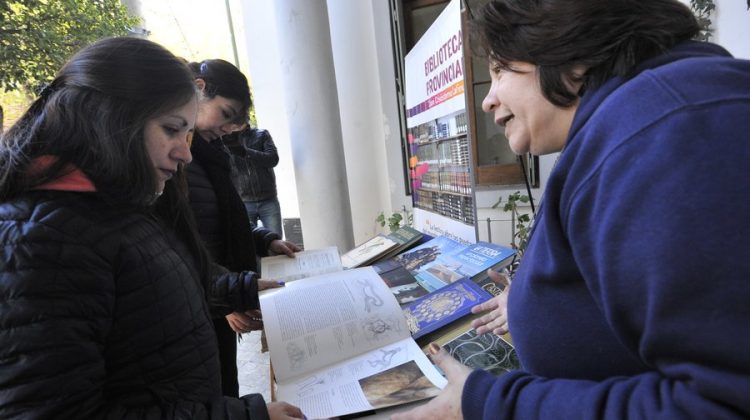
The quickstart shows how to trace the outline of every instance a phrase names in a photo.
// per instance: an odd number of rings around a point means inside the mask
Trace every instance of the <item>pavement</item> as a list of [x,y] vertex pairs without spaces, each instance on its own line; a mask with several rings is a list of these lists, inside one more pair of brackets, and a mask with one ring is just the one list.
[[261,393],[267,402],[271,402],[270,393],[270,360],[268,352],[261,353],[260,334],[259,330],[242,335],[242,340],[238,343],[237,352],[238,378],[239,384],[239,395],[245,395],[251,393]]

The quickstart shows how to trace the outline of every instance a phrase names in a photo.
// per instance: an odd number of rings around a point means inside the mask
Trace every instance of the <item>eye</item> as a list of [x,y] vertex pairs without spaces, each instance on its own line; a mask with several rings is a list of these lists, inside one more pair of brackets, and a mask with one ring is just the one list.
[[222,113],[223,117],[227,120],[231,120],[232,119],[232,115],[227,111],[224,109],[222,109]]
[[162,126],[163,131],[169,136],[171,137],[176,135],[180,130],[178,128],[170,126],[164,125],[166,126]]

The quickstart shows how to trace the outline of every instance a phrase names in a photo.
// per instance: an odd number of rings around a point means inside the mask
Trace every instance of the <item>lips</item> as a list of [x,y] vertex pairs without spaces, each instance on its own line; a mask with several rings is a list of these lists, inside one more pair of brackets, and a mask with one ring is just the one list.
[[514,118],[514,114],[508,114],[508,115],[498,118],[495,119],[496,124],[500,126],[505,127],[509,121],[510,121]]
[[165,179],[166,180],[167,180],[171,179],[174,175],[176,171],[169,170],[165,169],[160,169],[160,172],[164,175]]

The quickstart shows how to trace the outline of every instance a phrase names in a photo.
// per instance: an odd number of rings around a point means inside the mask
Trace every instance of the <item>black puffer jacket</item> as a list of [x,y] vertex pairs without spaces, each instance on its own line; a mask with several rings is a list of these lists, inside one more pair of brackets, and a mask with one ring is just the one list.
[[265,403],[259,395],[245,397],[241,400],[224,398],[221,393],[216,341],[203,291],[190,256],[181,244],[151,215],[108,207],[92,193],[36,191],[0,205],[0,389],[0,418],[239,418],[266,419]]
[[239,272],[246,270],[257,272],[256,256],[266,256],[271,242],[281,236],[265,228],[253,226],[249,221],[244,205],[232,183],[231,176],[231,165],[229,157],[220,147],[209,143],[196,134],[194,138],[191,150],[193,157],[192,163],[187,167],[190,203],[195,215],[200,233],[213,259],[219,264],[232,271]]

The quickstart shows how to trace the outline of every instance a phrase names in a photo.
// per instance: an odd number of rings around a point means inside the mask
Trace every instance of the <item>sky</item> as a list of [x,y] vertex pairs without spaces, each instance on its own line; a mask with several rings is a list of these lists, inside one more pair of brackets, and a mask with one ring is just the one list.
[[148,39],[160,43],[177,55],[191,61],[200,61],[204,59],[222,58],[237,65],[249,77],[245,45],[241,4],[241,0],[228,0],[229,8],[232,17],[239,62],[235,62],[235,58],[232,47],[232,38],[229,26],[226,0],[124,0],[123,3],[127,5],[131,11],[136,11],[142,18],[142,28],[149,31]]

